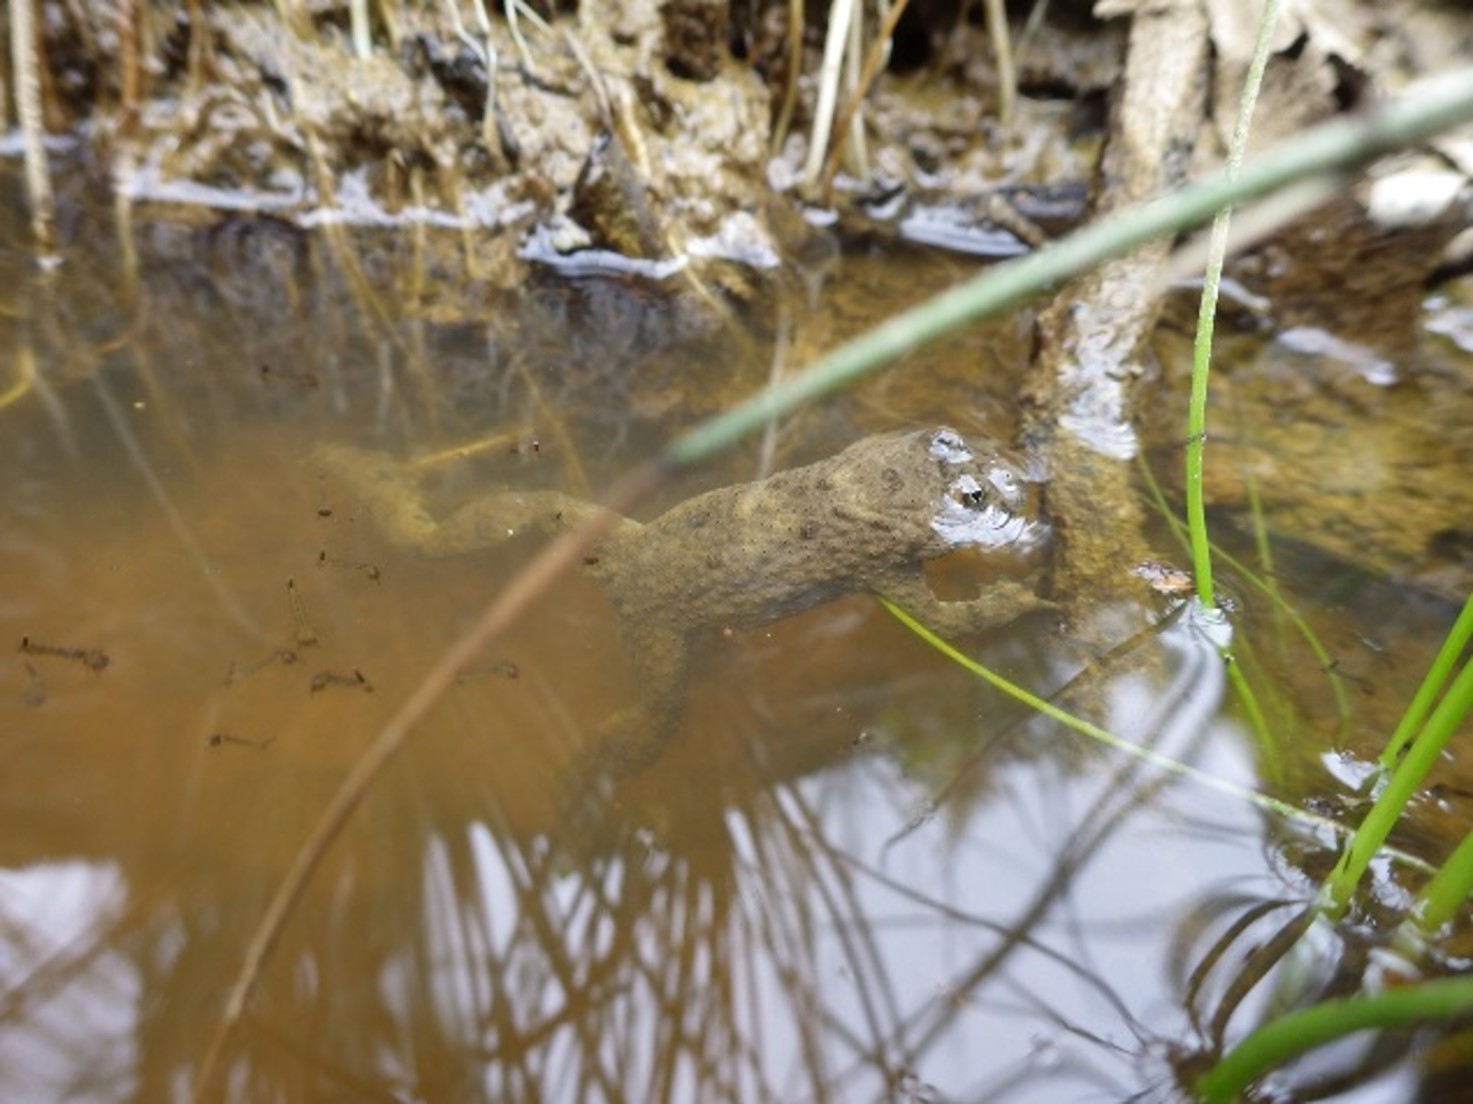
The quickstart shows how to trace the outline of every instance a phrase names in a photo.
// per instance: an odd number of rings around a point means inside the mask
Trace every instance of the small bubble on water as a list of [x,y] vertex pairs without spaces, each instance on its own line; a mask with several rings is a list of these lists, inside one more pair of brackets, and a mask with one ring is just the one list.
[[1035,1035],[1032,1040],[1032,1048],[1030,1056],[1030,1062],[1033,1067],[1041,1071],[1050,1071],[1058,1068],[1063,1060],[1056,1041],[1051,1036]]
[[896,1101],[900,1104],[931,1104],[940,1098],[939,1090],[933,1085],[925,1081],[913,1071],[907,1070],[901,1074],[898,1083]]

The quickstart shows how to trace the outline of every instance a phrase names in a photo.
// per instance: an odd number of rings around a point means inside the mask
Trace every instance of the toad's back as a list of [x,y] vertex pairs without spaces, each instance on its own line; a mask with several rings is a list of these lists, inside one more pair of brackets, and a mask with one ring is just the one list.
[[962,543],[980,543],[946,527],[961,514],[991,508],[995,525],[1016,521],[1021,495],[1013,471],[993,454],[975,455],[953,431],[938,430],[878,435],[863,439],[833,457],[753,483],[718,489],[688,500],[644,526],[631,527],[612,537],[598,571],[627,624],[655,624],[680,631],[706,626],[752,627],[848,594],[874,588],[898,570],[912,569]]

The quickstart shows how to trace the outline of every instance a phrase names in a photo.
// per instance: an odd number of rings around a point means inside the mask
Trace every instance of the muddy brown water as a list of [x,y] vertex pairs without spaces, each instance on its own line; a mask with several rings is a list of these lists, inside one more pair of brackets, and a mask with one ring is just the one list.
[[[211,1093],[233,1099],[618,1100],[1077,1100],[1166,1092],[1174,1061],[1201,1048],[1247,945],[1302,908],[1331,855],[1325,839],[1083,743],[933,654],[867,599],[850,599],[762,630],[716,639],[703,653],[680,738],[656,767],[618,792],[629,836],[572,854],[555,851],[557,779],[602,718],[634,694],[608,607],[592,581],[562,582],[458,683],[368,795],[291,917]],[[292,857],[366,744],[534,549],[431,562],[388,548],[346,496],[304,461],[316,441],[338,439],[418,457],[491,436],[478,456],[436,464],[425,479],[442,508],[492,486],[601,487],[698,416],[768,379],[775,324],[712,321],[619,281],[546,281],[482,311],[420,309],[374,273],[374,306],[342,276],[323,240],[278,230],[162,232],[143,241],[141,276],[125,263],[106,214],[88,209],[59,272],[32,272],[8,223],[0,346],[6,386],[38,372],[0,411],[0,825],[0,1095],[8,1099],[187,1100],[252,932]],[[1226,572],[1280,746],[1257,746],[1223,685],[1219,663],[1180,623],[1093,675],[1072,705],[1116,731],[1221,777],[1337,813],[1355,772],[1409,695],[1454,610],[1285,544],[1278,582],[1335,657],[1344,701],[1285,621]],[[966,337],[781,428],[773,453],[779,466],[819,457],[866,431],[937,421],[1006,435],[1027,320],[1014,319]],[[797,358],[961,273],[953,260],[847,256],[782,299]],[[1038,693],[1050,695],[1086,665],[1050,617],[1034,617],[969,644],[967,652]],[[1400,842],[1435,861],[1470,819],[1467,796],[1454,784]],[[756,443],[671,489],[666,501],[763,470]],[[1415,1052],[1379,1074],[1389,1089],[1417,1079]],[[1240,1031],[1269,1001],[1262,985],[1231,1022]],[[1251,537],[1226,531],[1223,540],[1251,556]]]

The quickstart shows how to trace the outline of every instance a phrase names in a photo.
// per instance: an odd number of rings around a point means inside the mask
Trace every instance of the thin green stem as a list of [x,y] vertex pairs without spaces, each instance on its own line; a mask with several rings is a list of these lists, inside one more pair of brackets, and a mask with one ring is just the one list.
[[1259,764],[1260,773],[1267,776],[1272,785],[1282,784],[1285,773],[1281,742],[1275,739],[1261,704],[1249,681],[1248,676],[1229,644],[1222,652],[1228,678],[1245,719],[1253,733],[1262,755]]
[[[1327,830],[1339,837],[1347,836],[1348,830],[1338,822],[1206,773],[1162,754],[1135,744],[1066,711],[985,667],[937,635],[901,608],[883,597],[877,601],[893,616],[934,650],[1029,708],[1100,744],[1138,759],[1158,769],[1283,817],[1317,829]],[[1383,852],[1412,867],[1430,873],[1430,865],[1414,857],[1388,849]]]
[[1473,705],[1473,659],[1469,659],[1382,790],[1362,824],[1350,841],[1323,887],[1321,906],[1330,918],[1338,918],[1344,911],[1359,881],[1374,856],[1384,843],[1410,800]]
[[[1226,206],[1217,213],[1212,226],[1195,342],[1189,401],[1186,464],[1187,513],[1197,594],[1208,610],[1217,607],[1211,567],[1211,551],[1207,535],[1203,487],[1207,394],[1218,292],[1227,250],[1231,211]],[[1238,179],[1253,112],[1267,62],[1272,32],[1277,16],[1278,0],[1264,0],[1253,57],[1245,79],[1225,170],[1229,182]]]
[[1412,920],[1423,936],[1432,937],[1448,923],[1473,893],[1473,833],[1469,833],[1439,869],[1437,873],[1422,891],[1412,911]]
[[1250,471],[1244,473],[1244,484],[1249,510],[1253,525],[1254,544],[1259,564],[1258,570],[1266,583],[1270,586],[1274,586],[1275,570],[1273,552],[1256,477]]
[[1372,995],[1328,1001],[1275,1020],[1246,1037],[1195,1085],[1203,1104],[1226,1104],[1239,1099],[1253,1082],[1288,1059],[1356,1031],[1411,1025],[1473,1013],[1473,977],[1432,981]]
[[1379,759],[1380,765],[1386,769],[1394,768],[1401,756],[1404,748],[1421,725],[1432,707],[1433,702],[1446,684],[1458,659],[1473,637],[1473,595],[1470,595],[1457,619],[1444,640],[1428,671]]

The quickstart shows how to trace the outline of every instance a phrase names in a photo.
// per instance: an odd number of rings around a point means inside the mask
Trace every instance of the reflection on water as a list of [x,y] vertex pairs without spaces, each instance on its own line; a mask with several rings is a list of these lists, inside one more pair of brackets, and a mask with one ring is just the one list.
[[[1208,1044],[1215,1034],[1184,983],[1181,956],[1200,952],[1199,920],[1307,892],[1308,883],[1264,856],[1260,819],[1243,805],[1082,746],[941,661],[862,599],[715,642],[702,660],[682,736],[655,768],[618,790],[623,833],[572,854],[557,846],[557,780],[600,722],[634,693],[604,597],[588,580],[569,580],[462,678],[358,812],[289,922],[243,1029],[227,1042],[222,1084],[231,1099],[1071,1100],[1165,1088],[1171,1054]],[[445,505],[487,486],[597,488],[703,407],[765,381],[769,355],[749,340],[722,340],[714,322],[674,321],[619,285],[534,287],[493,322],[369,308],[307,238],[256,229],[156,244],[162,257],[137,287],[107,253],[72,256],[58,281],[15,281],[2,327],[7,372],[37,364],[40,380],[0,412],[0,635],[28,645],[0,657],[0,1097],[93,1100],[187,1098],[250,935],[291,858],[357,756],[434,660],[531,550],[432,563],[395,551],[302,459],[319,440],[351,440],[418,457],[498,432],[495,447],[435,465],[429,480]],[[1220,667],[1180,625],[1100,674],[1069,704],[1220,777],[1253,781],[1241,725],[1221,706]],[[798,462],[890,421],[990,421],[1000,408],[984,395],[959,415],[944,382],[976,347],[939,355],[937,393],[886,382],[780,434],[780,462]],[[1075,675],[1080,661],[1044,617],[995,634],[969,650],[1044,692]],[[701,477],[702,485],[751,475],[755,451]]]

